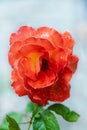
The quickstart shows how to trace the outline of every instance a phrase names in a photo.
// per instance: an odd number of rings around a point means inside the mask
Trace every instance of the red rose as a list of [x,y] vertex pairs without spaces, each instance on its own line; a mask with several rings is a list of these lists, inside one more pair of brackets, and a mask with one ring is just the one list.
[[48,101],[48,100],[56,102],[61,102],[68,98],[70,95],[70,85],[69,83],[72,77],[72,76],[76,69],[78,61],[78,57],[72,54],[73,47],[74,45],[74,41],[71,36],[69,32],[64,32],[66,33],[61,34],[54,29],[53,28],[45,27],[41,27],[36,30],[34,28],[26,26],[22,26],[17,32],[12,34],[10,38],[10,49],[8,55],[9,62],[12,68],[11,78],[12,80],[12,86],[15,91],[19,96],[28,95],[30,99],[34,102],[38,104],[45,105]]

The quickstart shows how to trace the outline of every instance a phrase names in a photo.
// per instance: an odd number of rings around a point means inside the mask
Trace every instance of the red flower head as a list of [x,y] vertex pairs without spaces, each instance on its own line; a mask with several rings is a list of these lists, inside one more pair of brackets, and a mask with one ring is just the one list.
[[45,27],[41,27],[36,30],[34,28],[26,26],[22,26],[16,33],[12,33],[11,37],[10,38],[10,49],[8,55],[9,62],[12,68],[11,78],[12,80],[12,86],[16,93],[20,96],[28,95],[29,98],[34,102],[41,105],[45,105],[49,101],[48,100],[56,102],[61,102],[69,98],[70,94],[70,85],[69,83],[72,77],[72,76],[76,69],[78,61],[78,57],[72,54],[73,47],[74,45],[74,41],[71,36],[69,32],[64,32],[66,33],[61,34],[54,29],[53,28]]

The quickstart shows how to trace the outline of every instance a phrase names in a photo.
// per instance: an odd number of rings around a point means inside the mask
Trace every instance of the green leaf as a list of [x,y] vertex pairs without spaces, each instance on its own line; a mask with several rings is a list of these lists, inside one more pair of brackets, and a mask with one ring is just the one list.
[[6,116],[3,120],[1,125],[0,126],[0,130],[8,130],[8,123],[6,119]]
[[[15,119],[17,123],[20,123],[22,119],[23,115],[23,114],[15,112],[12,112],[8,113],[8,116],[14,119],[14,121]],[[8,130],[8,123],[6,117],[3,119],[1,126],[0,124],[0,130]]]
[[5,128],[4,125],[2,126],[0,126],[0,130],[8,130],[8,128]]
[[0,127],[0,130],[9,130],[4,128],[5,127]]
[[33,124],[33,130],[46,130],[43,120],[40,118],[35,118]]
[[42,109],[42,106],[39,105],[31,102],[29,102],[26,107],[26,113],[31,113],[32,112],[33,113],[33,117],[36,116],[38,116],[38,111],[39,113]]
[[48,110],[43,111],[41,114],[40,112],[40,117],[38,118],[34,118],[33,126],[33,130],[60,130],[59,125],[56,119],[56,118],[53,113]]
[[41,112],[44,110],[43,107],[37,104],[35,104],[32,116],[38,118],[39,117]]
[[20,129],[17,123],[14,119],[7,115],[6,118],[6,119],[9,124],[8,126],[9,130],[20,130]]
[[76,122],[80,116],[79,114],[75,112],[70,110],[69,108],[62,104],[54,104],[50,106],[49,105],[48,109],[53,111],[57,114],[61,115],[66,121],[72,122]]
[[66,116],[66,120],[70,122],[76,122],[80,116],[79,114],[73,111],[69,112]]
[[15,112],[11,112],[7,114],[9,115],[7,116],[9,116],[15,120],[16,120],[17,123],[21,123],[23,116],[23,114]]
[[25,109],[26,113],[30,113],[33,112],[35,105],[34,103],[30,102],[29,102],[26,107],[26,111]]

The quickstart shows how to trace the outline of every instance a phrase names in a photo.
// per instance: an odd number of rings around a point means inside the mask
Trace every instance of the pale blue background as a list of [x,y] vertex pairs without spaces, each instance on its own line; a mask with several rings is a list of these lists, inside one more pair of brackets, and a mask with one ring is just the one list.
[[71,90],[71,96],[68,100],[63,103],[68,106],[72,109],[78,112],[81,116],[78,122],[76,123],[68,123],[65,121],[60,117],[58,117],[61,128],[61,130],[86,130],[87,128],[87,76],[87,12],[86,14],[87,10],[86,11],[87,5],[87,1],[85,0],[0,0],[0,123],[2,119],[2,118],[7,112],[12,111],[17,111],[21,112],[24,111],[26,103],[27,103],[28,99],[27,97],[23,97],[21,98],[16,95],[13,91],[10,86],[10,73],[11,69],[8,63],[7,54],[8,56],[9,42],[9,38],[11,33],[17,30],[20,26],[25,25],[33,26],[33,27],[37,28],[44,25],[49,26],[55,28],[61,32],[64,32],[65,30],[70,31],[74,38],[76,42],[74,50],[74,53],[78,55],[80,60],[79,61],[78,69],[77,70],[71,82],[72,87]]

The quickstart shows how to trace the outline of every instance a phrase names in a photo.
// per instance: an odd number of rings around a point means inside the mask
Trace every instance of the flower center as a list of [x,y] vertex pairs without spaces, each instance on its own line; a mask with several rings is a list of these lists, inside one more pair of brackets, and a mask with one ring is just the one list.
[[48,68],[48,61],[46,59],[42,59],[42,65],[41,69],[43,70],[47,70]]

